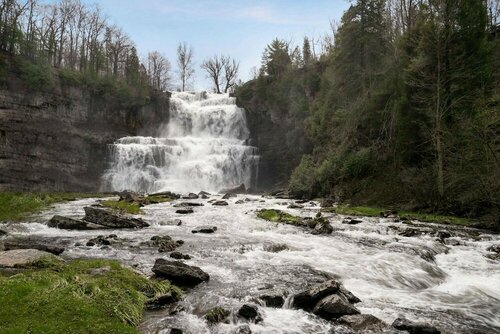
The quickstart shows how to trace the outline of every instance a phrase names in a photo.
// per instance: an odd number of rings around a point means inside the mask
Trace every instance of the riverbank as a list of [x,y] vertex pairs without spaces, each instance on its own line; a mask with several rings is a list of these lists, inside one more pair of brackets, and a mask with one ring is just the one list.
[[21,221],[29,215],[40,211],[56,203],[77,200],[75,199],[105,197],[110,195],[99,193],[82,193],[60,192],[0,192],[0,222],[5,221]]

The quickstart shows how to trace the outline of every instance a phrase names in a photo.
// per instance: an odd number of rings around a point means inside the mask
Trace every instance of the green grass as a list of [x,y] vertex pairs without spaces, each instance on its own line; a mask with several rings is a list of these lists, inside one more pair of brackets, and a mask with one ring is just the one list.
[[[48,263],[48,268],[24,273],[9,277],[0,277],[0,326],[2,334],[32,333],[71,334],[115,334],[138,333],[135,327],[141,320],[145,302],[148,298],[170,292],[179,297],[181,292],[166,281],[161,282],[150,280],[120,265],[117,261],[103,260],[79,260],[66,264],[59,264]],[[109,271],[96,275],[90,274],[93,268],[110,267]]]
[[227,318],[230,314],[231,313],[227,310],[221,307],[216,307],[211,309],[206,313],[205,318],[208,322],[213,323],[218,323],[222,321]]
[[265,209],[258,211],[257,216],[262,219],[273,222],[278,222],[292,224],[296,224],[300,222],[302,218],[295,216],[291,215],[282,211],[273,209]]
[[[416,220],[424,222],[440,223],[445,224],[463,225],[464,226],[471,225],[471,221],[466,218],[453,216],[432,214],[415,212],[405,211],[398,211],[398,216],[402,218],[406,218],[410,220]],[[386,209],[375,207],[357,206],[353,207],[344,205],[333,208],[322,209],[322,211],[327,212],[334,212],[338,214],[357,216],[379,217],[381,212],[388,211]]]
[[60,202],[69,201],[81,198],[101,197],[105,194],[81,193],[50,193],[46,192],[42,193],[22,192],[2,192],[0,195],[0,221],[6,220],[11,221],[19,221],[31,214],[41,210],[55,203]]
[[106,207],[107,207],[124,212],[132,214],[138,214],[142,213],[142,212],[138,203],[131,203],[124,201],[112,200],[108,200],[106,201],[102,201],[101,204]]

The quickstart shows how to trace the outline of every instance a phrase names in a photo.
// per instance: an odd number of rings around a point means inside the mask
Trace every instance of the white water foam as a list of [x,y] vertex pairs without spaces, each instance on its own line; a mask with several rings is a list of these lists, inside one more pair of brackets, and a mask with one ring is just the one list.
[[183,92],[172,93],[170,101],[169,122],[160,126],[162,137],[126,137],[120,139],[110,147],[111,165],[103,177],[103,191],[117,191],[130,190],[146,192],[153,192],[165,190],[180,192],[210,191],[214,192],[243,184],[249,189],[255,180],[258,163],[257,148],[247,145],[249,135],[244,110],[236,106],[236,99],[226,94]]

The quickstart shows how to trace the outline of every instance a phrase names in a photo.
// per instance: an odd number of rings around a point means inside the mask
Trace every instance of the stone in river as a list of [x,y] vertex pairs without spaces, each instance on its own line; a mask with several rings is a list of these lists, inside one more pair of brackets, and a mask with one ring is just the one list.
[[87,230],[106,229],[107,227],[105,226],[87,222],[82,220],[79,220],[61,216],[60,215],[56,215],[51,218],[47,224],[48,227],[61,229],[72,230]]
[[55,255],[59,255],[64,252],[64,248],[59,246],[53,245],[48,244],[42,241],[38,241],[29,239],[13,239],[4,242],[4,250],[31,249],[35,249],[41,251],[50,253]]
[[410,321],[403,317],[398,317],[392,324],[393,327],[399,330],[406,331],[410,334],[440,334],[441,332],[435,327],[431,325],[425,323],[415,322]]
[[204,234],[214,233],[217,229],[217,227],[215,226],[210,226],[206,225],[204,226],[200,226],[192,230],[192,233],[206,233]]
[[85,215],[84,220],[96,224],[106,226],[112,228],[142,228],[150,225],[140,218],[127,217],[120,214],[113,213],[105,209],[94,207],[84,207]]
[[209,280],[209,275],[198,267],[194,266],[190,266],[179,261],[171,261],[164,259],[157,259],[152,269],[155,274],[157,278],[161,278],[170,280],[173,284],[181,286],[186,286],[191,287],[201,283]]
[[371,333],[383,333],[388,331],[389,327],[386,323],[374,316],[369,314],[357,314],[353,315],[348,315],[342,316],[339,320],[339,322],[347,325],[357,332],[366,333],[366,332]]
[[228,202],[224,201],[220,201],[222,200],[218,201],[217,201],[212,204],[212,205],[217,206],[227,206],[228,204]]
[[182,209],[176,210],[176,213],[181,214],[190,214],[194,212],[193,209],[189,208],[185,208],[187,209]]
[[358,309],[353,305],[345,298],[340,295],[334,294],[324,298],[320,300],[314,308],[313,313],[327,320],[336,319],[346,315],[352,315],[360,313]]

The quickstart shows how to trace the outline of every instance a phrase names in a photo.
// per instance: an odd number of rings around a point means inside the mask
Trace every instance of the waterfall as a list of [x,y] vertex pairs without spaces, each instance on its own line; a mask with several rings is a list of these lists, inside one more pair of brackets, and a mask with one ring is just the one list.
[[247,144],[249,135],[244,110],[236,106],[236,99],[226,94],[218,94],[186,92],[173,92],[170,100],[169,123],[160,126],[161,137],[123,137],[109,147],[110,155],[110,166],[103,176],[103,191],[116,191],[131,190],[151,193],[164,190],[179,192],[195,192],[203,190],[214,192],[243,184],[249,189],[255,180],[258,163],[257,149]]

